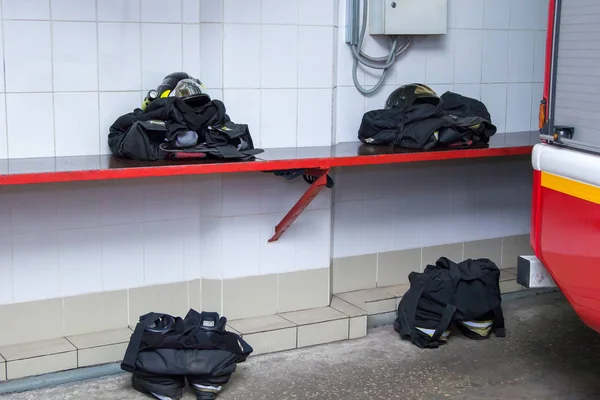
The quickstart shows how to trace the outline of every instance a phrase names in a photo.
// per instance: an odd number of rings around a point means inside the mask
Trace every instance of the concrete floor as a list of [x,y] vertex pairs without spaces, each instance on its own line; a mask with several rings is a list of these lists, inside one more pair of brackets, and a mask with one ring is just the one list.
[[[448,399],[473,400],[573,400],[600,398],[600,335],[583,326],[562,296],[557,293],[504,302],[509,337],[478,342],[454,336],[449,344],[437,350],[421,350],[399,339],[391,328],[376,329],[363,339],[253,358],[240,366],[219,400],[257,400],[320,399],[366,400],[377,399],[427,400]],[[4,396],[1,400],[18,400],[41,399],[48,400],[147,399],[131,389],[128,375],[117,376],[54,388]],[[193,399],[188,393],[185,399]]]

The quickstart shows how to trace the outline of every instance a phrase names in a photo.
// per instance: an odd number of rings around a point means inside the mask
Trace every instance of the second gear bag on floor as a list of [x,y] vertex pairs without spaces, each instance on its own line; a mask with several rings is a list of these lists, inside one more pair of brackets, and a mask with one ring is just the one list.
[[434,265],[428,265],[422,273],[412,272],[409,276],[410,288],[400,301],[398,308],[398,316],[393,326],[403,339],[409,339],[417,346],[423,348],[437,348],[447,340],[452,323],[456,323],[466,336],[473,339],[485,339],[494,331],[497,337],[505,337],[504,319],[501,307],[501,296],[499,284],[500,270],[490,259],[466,260],[458,264],[442,256]]
[[253,351],[252,347],[238,335],[226,330],[227,319],[214,312],[198,312],[191,308],[184,319],[166,314],[150,313],[141,316],[132,335],[121,365],[122,369],[132,373],[132,382],[133,388],[143,393],[151,394],[154,398],[162,400],[181,400],[186,380],[198,400],[214,400],[224,385],[228,382],[238,363],[244,362]]

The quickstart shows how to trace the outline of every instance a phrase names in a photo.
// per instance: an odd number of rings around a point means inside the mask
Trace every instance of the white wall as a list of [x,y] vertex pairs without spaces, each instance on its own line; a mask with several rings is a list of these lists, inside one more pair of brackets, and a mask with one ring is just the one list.
[[[372,96],[364,97],[354,89],[351,72],[352,57],[345,40],[345,1],[340,1],[340,25],[338,39],[336,103],[336,142],[354,141],[361,117],[365,111],[382,108],[388,95],[398,86],[413,82],[427,83],[440,95],[447,91],[454,91],[484,101],[500,133],[537,130],[537,113],[542,95],[545,43],[547,22],[548,0],[449,0],[449,35],[421,37],[417,38],[408,53],[395,64],[393,73],[389,73],[384,88]],[[365,52],[371,55],[382,55],[386,54],[385,39],[375,39],[367,34]],[[376,83],[380,73],[372,70],[362,71],[358,74],[360,84],[370,87]]]
[[[540,45],[543,35],[544,0],[450,0],[450,33],[447,37],[418,40],[412,50],[400,61],[382,93],[365,99],[351,85],[350,55],[344,40],[344,0],[267,0],[2,0],[3,64],[0,100],[0,158],[50,157],[107,153],[107,129],[116,117],[138,106],[147,90],[157,85],[165,74],[182,69],[204,81],[213,97],[223,99],[233,120],[249,124],[257,145],[264,147],[329,145],[332,141],[354,141],[362,112],[380,106],[393,86],[412,81],[425,81],[438,90],[452,89],[476,97],[483,97],[501,131],[528,130],[533,122],[533,93],[541,92]],[[307,187],[303,181],[288,182],[268,174],[254,174],[0,188],[0,304],[33,300],[197,278],[228,278],[328,267],[331,254],[331,191],[323,192],[277,244],[265,244],[274,226]],[[334,257],[350,253],[337,250],[345,235],[368,237],[377,227],[366,210],[381,206],[388,211],[390,199],[404,192],[401,182],[390,192],[401,167],[349,170],[339,175],[335,213],[338,221],[334,233]],[[529,168],[522,164],[518,169],[491,165],[487,177],[527,176]],[[513,209],[506,198],[501,208],[519,224],[518,233],[528,229],[523,205]],[[484,222],[499,212],[494,198],[478,206]],[[475,235],[496,237],[515,231],[489,225],[487,233]],[[430,185],[431,195],[415,199],[424,209],[439,187]],[[361,223],[347,223],[359,216],[347,213],[360,207]],[[448,191],[466,196],[459,183]],[[367,84],[375,81],[366,73],[361,80]],[[447,237],[436,237],[435,243],[447,241]],[[367,202],[385,198],[385,204]],[[379,250],[365,246],[360,252]],[[371,41],[366,50],[375,50]]]
[[[449,0],[449,33],[445,36],[431,36],[417,39],[409,52],[397,62],[383,89],[373,96],[363,97],[354,88],[351,75],[352,56],[345,42],[344,19],[345,1],[340,2],[340,25],[338,39],[335,140],[339,142],[354,141],[363,112],[383,107],[386,97],[398,86],[412,82],[425,82],[440,94],[449,90],[482,100],[488,108],[499,133],[509,133],[492,137],[492,144],[506,140],[515,145],[528,143],[534,136],[509,134],[515,132],[537,130],[537,115],[543,88],[544,62],[548,0]],[[476,161],[433,163],[426,165],[400,165],[340,169],[336,171],[336,189],[334,210],[333,257],[343,257],[524,234],[529,232],[531,169],[528,161],[502,162]],[[381,44],[368,36],[365,52],[375,55],[384,55]],[[361,71],[359,81],[366,86],[374,85],[378,76],[372,71]]]

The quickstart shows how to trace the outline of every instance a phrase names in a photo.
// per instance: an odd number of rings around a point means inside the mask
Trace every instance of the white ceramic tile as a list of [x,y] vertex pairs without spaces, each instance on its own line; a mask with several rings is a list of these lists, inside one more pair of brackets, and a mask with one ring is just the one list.
[[336,203],[341,202],[357,200],[362,200],[363,196],[364,171],[364,167],[353,167],[335,168],[333,178],[335,181],[335,197]]
[[426,40],[427,44],[426,65],[426,83],[431,84],[437,84],[452,83],[454,78],[455,40],[455,31],[450,29],[446,35],[432,36],[428,36]]
[[99,74],[99,86],[101,91],[123,90],[141,90],[141,28],[139,24],[123,23],[98,23]]
[[200,22],[222,22],[223,18],[223,0],[200,0]]
[[535,28],[536,30],[547,31],[548,25],[549,1],[550,0],[537,0],[536,9],[536,17]]
[[36,92],[52,90],[52,65],[50,22],[26,21],[4,21],[4,46],[6,91],[11,92]]
[[495,238],[499,236],[498,234],[502,229],[502,205],[504,200],[499,190],[485,188],[478,193],[477,218],[477,238],[478,240]]
[[144,201],[144,192],[145,184],[138,180],[132,181],[116,181],[108,183],[102,190],[102,225],[112,225],[125,224],[144,221],[147,216],[145,212]]
[[297,87],[298,77],[298,26],[270,25],[262,25],[262,55],[261,88],[292,88]]
[[481,0],[457,0],[456,5],[456,28],[477,29],[481,29],[483,25],[484,7],[484,2]]
[[247,124],[256,147],[261,147],[261,122],[260,118],[261,102],[261,93],[260,89],[244,89],[240,90],[230,89],[225,89],[223,94],[225,103],[227,108],[227,113],[234,122]]
[[526,131],[530,129],[531,121],[532,84],[523,84],[516,83],[508,85],[507,96],[507,113],[506,132],[515,132]]
[[408,193],[401,194],[393,200],[393,249],[398,250],[418,248],[421,247],[421,240],[423,223],[422,208],[422,193]]
[[298,87],[303,88],[327,88],[332,87],[333,79],[334,43],[333,45],[334,31],[332,27],[325,27],[299,26],[298,31]]
[[398,59],[394,67],[396,76],[395,79],[397,85],[399,86],[410,83],[419,82],[425,82],[426,78],[426,58],[427,50],[425,37],[417,37],[414,38],[410,48],[403,56]]
[[259,188],[253,175],[248,172],[243,174],[225,174],[222,179],[223,189],[223,216],[240,216],[254,214],[258,214],[260,207]]
[[3,194],[3,199],[10,208],[10,220],[12,233],[30,233],[51,231],[57,229],[58,224],[57,219],[57,198],[55,189],[50,187],[31,186],[20,188],[16,191]]
[[249,276],[255,276],[259,274],[259,236],[260,216],[256,215],[247,215],[249,216],[229,217],[223,219],[223,278],[226,279]]
[[509,34],[509,82],[532,82],[534,69],[534,59],[535,33],[532,31],[511,31]]
[[[157,87],[164,78],[164,76],[182,69],[182,30],[180,25],[170,24],[142,24],[142,81],[143,89],[146,90]],[[169,49],[169,57],[157,57],[156,49]]]
[[[5,95],[0,95],[0,160],[8,158],[8,139],[6,127],[6,100]],[[0,227],[0,232],[2,231]]]
[[540,103],[543,97],[544,85],[543,83],[533,83],[532,86],[532,103],[531,122],[530,131],[537,131],[539,128],[539,113]]
[[394,226],[393,213],[393,198],[385,198],[374,200],[366,200],[363,202],[362,225],[362,229],[361,250],[362,254],[368,254],[391,251],[393,248],[393,230]]
[[511,4],[510,0],[483,0],[484,6],[483,29],[508,29],[510,25]]
[[359,127],[365,110],[364,105],[364,98],[353,85],[352,87],[338,87],[336,90],[336,122],[335,135],[336,143],[345,142],[353,142],[357,141]]
[[[337,29],[337,59],[335,68],[337,69],[335,73],[337,86],[339,87],[344,86],[354,86],[352,74],[353,68],[353,58],[351,50],[349,46],[345,41],[345,29]],[[365,76],[364,69],[359,67],[357,71],[357,81],[363,86],[365,82]]]
[[509,32],[505,30],[483,30],[483,49],[482,72],[482,83],[504,83],[508,81],[509,36]]
[[224,47],[223,51],[224,73],[224,88],[258,88],[261,80],[261,27],[258,25],[248,25],[226,24],[224,28]]
[[369,111],[384,108],[387,99],[392,92],[397,88],[396,85],[383,85],[376,93],[366,96],[365,97],[365,111]]
[[203,217],[200,220],[200,250],[202,255],[201,264],[202,278],[207,279],[222,279],[223,255],[223,218]]
[[[482,62],[483,38],[481,30],[464,30],[460,29],[456,31],[454,79],[454,83],[477,83],[481,82],[482,74]],[[475,0],[479,2],[480,0]]]
[[183,246],[184,279],[187,280],[199,279],[202,277],[201,272],[201,262],[203,255],[201,247],[200,218],[186,218],[186,219],[178,221],[178,228],[181,232],[180,235],[183,239]]
[[535,29],[536,23],[536,11],[539,1],[537,0],[511,0],[510,29],[532,30]]
[[363,203],[361,199],[357,201],[352,201],[336,203],[334,208],[333,241],[333,257],[338,258],[359,255],[361,254],[362,240],[362,223]]
[[332,136],[332,98],[333,94],[331,89],[298,89],[298,126],[297,147],[326,146],[331,144]]
[[363,182],[363,199],[374,200],[372,199],[387,198],[394,198],[398,188],[394,186],[394,167],[391,165],[376,165],[374,166],[364,166],[362,171],[361,178]]
[[316,210],[306,211],[299,216],[290,229],[293,233],[294,237],[295,250],[294,254],[296,271],[313,269],[328,268],[330,264],[331,217],[330,210]]
[[223,101],[223,89],[212,89],[208,88],[204,91],[213,99],[215,99]]
[[[377,36],[365,35],[362,49],[364,53],[377,57],[383,57],[389,55],[390,43],[390,39],[386,36]],[[377,84],[383,76],[383,70],[360,66],[365,70],[365,85],[371,87]],[[383,81],[385,85],[395,85],[395,64],[393,66],[389,68]]]
[[341,0],[334,0],[336,3],[337,11],[337,15],[335,15],[335,20],[336,26],[343,27],[347,26],[346,25],[346,16],[347,12],[346,8],[347,4],[347,1]]
[[12,235],[13,280],[14,302],[23,302],[59,297],[58,249],[57,232],[40,232],[37,233]]
[[183,23],[200,23],[200,0],[183,0],[182,6],[183,8]]
[[544,81],[545,67],[545,55],[546,31],[535,31],[534,46],[534,63],[533,82],[540,82],[540,83]]
[[451,243],[455,241],[450,235],[451,209],[451,193],[448,189],[443,191],[426,191],[423,195],[423,224],[421,242],[424,247]]
[[102,277],[103,291],[114,290],[143,286],[144,282],[144,255],[143,224],[128,224],[126,225],[116,225],[103,227],[102,250]]
[[162,221],[144,223],[143,227],[144,245],[144,285],[150,285],[182,281],[185,279],[184,274],[184,242],[185,238],[182,234],[177,220],[174,220],[169,223]]
[[96,24],[89,22],[54,22],[52,27],[53,43],[53,67],[54,91],[98,91],[98,76],[97,35]]
[[294,25],[298,23],[298,2],[302,3],[302,0],[262,0],[262,24],[285,24]]
[[[195,77],[199,77],[204,78],[201,74],[201,66],[200,25],[183,25],[183,69],[185,71],[189,74]],[[206,81],[202,83],[206,85]]]
[[4,19],[35,19],[46,20],[50,18],[50,4],[48,0],[4,0],[2,3],[2,14]]
[[483,84],[481,91],[481,99],[488,109],[491,116],[492,122],[498,128],[498,132],[502,133],[506,131],[506,112],[507,84]]
[[[144,197],[144,204],[143,204],[146,221],[183,219],[187,217],[192,218],[197,218],[200,214],[200,200],[188,195],[185,191],[185,187],[182,178],[177,176],[154,179],[143,185]],[[157,191],[158,186],[161,190]]]
[[184,193],[188,196],[194,197],[191,199],[200,203],[200,215],[205,216],[218,217],[222,216],[223,205],[222,198],[222,178],[220,174],[212,174],[210,175],[189,176],[184,178]]
[[98,21],[125,22],[135,22],[140,21],[140,0],[99,0],[97,6]]
[[454,84],[454,92],[472,98],[479,100],[481,99],[481,84]]
[[473,211],[477,209],[477,190],[456,190],[452,192],[451,203],[451,214],[450,235],[453,240],[457,242],[473,241],[477,239],[477,234],[476,230],[477,224],[476,212]]
[[58,233],[58,254],[60,289],[60,296],[71,296],[102,291],[102,228],[85,228],[60,231]]
[[53,20],[80,21],[96,21],[96,0],[50,0],[51,12],[51,16]]
[[298,89],[263,89],[261,92],[261,147],[267,148],[296,147],[297,117],[297,113],[298,109],[297,104]]
[[0,238],[0,304],[5,304],[12,303],[13,299],[13,283],[12,260],[12,252],[11,235],[2,235]]
[[253,178],[254,184],[258,186],[259,206],[259,214],[270,214],[287,213],[294,205],[302,195],[307,188],[306,184],[302,178],[298,178],[294,180],[288,180],[282,177],[279,177],[273,174],[262,174]]
[[68,156],[95,155],[99,154],[100,149],[99,136],[99,114],[98,93],[56,93],[54,96],[55,134],[56,156]]
[[259,235],[259,272],[264,275],[270,274],[290,272],[295,270],[295,254],[296,236],[290,228],[277,242],[269,243],[268,240],[272,237],[275,232],[275,227],[285,215],[285,213],[276,213],[274,214],[263,214],[259,216],[260,220]]
[[210,62],[201,62],[201,79],[205,86],[209,88],[223,88],[223,47],[222,42],[223,34],[222,25],[218,24],[201,24],[200,27],[200,60],[210,60]]
[[[51,93],[42,93],[38,94],[7,94],[7,117],[9,158],[55,157],[54,136],[54,125],[51,105],[53,101],[53,97]],[[32,104],[45,105],[36,109],[35,118],[31,118]],[[27,125],[22,122],[27,120]],[[35,146],[31,145],[35,142]]]
[[335,17],[335,4],[337,0],[299,0],[298,22],[302,25],[314,25],[333,26]]
[[55,198],[56,196],[57,229],[89,228],[102,226],[102,194],[105,184],[93,182],[95,183],[82,183],[62,184],[57,186]]
[[[142,22],[171,22],[173,23],[182,21],[182,0],[141,0],[141,16]],[[144,37],[145,41],[146,37]]]
[[108,145],[108,139],[109,127],[115,122],[117,118],[124,114],[131,112],[136,108],[140,106],[140,91],[136,92],[124,92],[100,93],[99,109],[100,115],[100,131],[99,135],[100,141],[100,154],[111,154]]
[[440,96],[444,94],[445,92],[450,91],[454,91],[454,85],[452,84],[429,84],[428,86],[433,90]]
[[262,15],[261,0],[224,0],[224,21],[228,23],[260,23]]

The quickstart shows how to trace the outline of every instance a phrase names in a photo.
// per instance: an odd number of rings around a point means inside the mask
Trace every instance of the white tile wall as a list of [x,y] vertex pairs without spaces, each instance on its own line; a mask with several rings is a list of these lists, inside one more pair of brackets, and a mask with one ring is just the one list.
[[[484,160],[448,162],[435,165],[402,165],[379,167],[379,174],[393,177],[386,178],[389,189],[377,192],[384,196],[374,200],[372,190],[364,190],[373,186],[366,167],[362,169],[336,169],[336,201],[334,206],[333,245],[333,258],[345,257],[384,251],[400,250],[529,233],[529,219],[531,192],[531,168],[529,162],[525,160],[500,164]],[[357,188],[363,188],[362,194]]]
[[[491,84],[508,86],[517,83],[531,84],[543,82],[548,0],[451,0],[449,4],[449,35],[417,38],[409,51],[393,66],[394,73],[386,79],[386,84],[392,89],[403,84],[414,82],[425,82],[440,94],[448,90],[477,98],[481,97],[488,107],[499,132],[511,132],[530,129],[524,122],[526,114],[531,115],[529,110],[538,107],[541,95],[527,96],[518,100],[520,107],[525,107],[524,115],[506,112],[507,100],[498,86],[487,87]],[[336,105],[334,138],[337,143],[355,140],[362,113],[381,106],[386,96],[385,89],[375,95],[366,98],[361,112],[360,96],[353,94],[352,69],[352,57],[345,41],[345,29],[339,29],[337,42]],[[373,55],[381,55],[385,53],[380,43],[367,36],[364,51]],[[380,72],[359,70],[358,79],[361,84],[374,84]],[[340,3],[339,26],[345,27],[345,1]],[[523,105],[527,100],[530,106]]]
[[[117,117],[138,107],[145,91],[158,85],[166,74],[183,69],[202,80],[212,95],[223,99],[233,120],[248,124],[258,147],[319,146],[354,140],[364,111],[383,106],[386,96],[400,84],[423,81],[438,91],[453,90],[485,101],[500,132],[531,129],[537,123],[535,116],[541,90],[547,0],[450,0],[449,34],[442,37],[419,37],[386,78],[386,87],[374,96],[363,97],[352,85],[352,58],[345,40],[345,0],[2,0],[3,32],[0,69],[0,158],[20,158],[109,153],[106,142],[108,129]],[[410,166],[341,169],[335,172],[335,204],[328,189],[322,192],[278,243],[266,244],[275,226],[308,186],[301,180],[289,182],[266,173],[27,187],[0,189],[0,304],[200,278],[216,279],[328,267],[331,258],[528,232],[529,166],[525,163],[515,165],[437,166],[433,169]],[[499,183],[489,179],[468,185],[468,177],[485,166],[487,176],[522,177],[515,187],[507,177]],[[379,74],[359,68],[358,81],[372,86]],[[383,54],[382,41],[367,37],[365,51]],[[436,185],[447,181],[455,185],[441,190]]]

